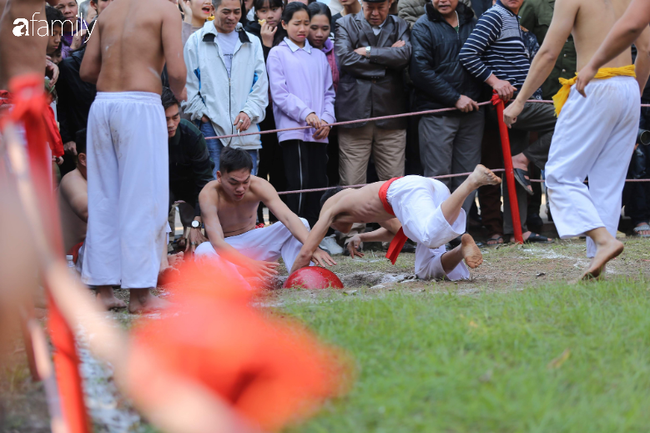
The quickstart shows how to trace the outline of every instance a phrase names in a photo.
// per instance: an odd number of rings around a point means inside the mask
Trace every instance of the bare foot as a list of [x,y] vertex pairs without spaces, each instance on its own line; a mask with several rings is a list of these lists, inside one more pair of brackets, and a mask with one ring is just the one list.
[[461,252],[467,266],[473,269],[477,267],[482,264],[483,260],[482,254],[471,235],[465,233],[461,238]]
[[484,166],[478,163],[473,173],[468,177],[467,181],[471,182],[475,188],[487,185],[496,185],[501,183],[501,179],[497,176],[490,170]]
[[592,260],[588,269],[583,274],[581,278],[583,280],[598,279],[603,272],[607,263],[614,258],[621,254],[624,249],[623,243],[612,237],[612,238],[597,246],[596,256]]
[[102,286],[97,289],[96,299],[100,301],[106,310],[117,310],[126,308],[126,303],[119,299],[115,297],[114,292],[112,287],[108,286]]
[[129,312],[132,314],[144,314],[163,310],[169,307],[171,303],[165,300],[155,296],[150,293],[149,289],[130,289]]

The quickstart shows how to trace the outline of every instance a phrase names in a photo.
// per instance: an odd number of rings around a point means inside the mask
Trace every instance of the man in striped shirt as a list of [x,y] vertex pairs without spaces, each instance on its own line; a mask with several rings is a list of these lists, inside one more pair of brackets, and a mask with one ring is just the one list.
[[[497,0],[495,6],[484,13],[479,20],[474,30],[465,43],[460,53],[460,60],[463,65],[472,75],[488,84],[507,103],[513,98],[526,79],[531,64],[531,56],[524,42],[517,14],[524,0]],[[547,159],[556,120],[553,107],[549,105],[536,103],[527,103],[517,122],[510,132],[510,138],[516,179],[523,188],[517,191],[521,221],[526,222],[527,204],[526,193],[533,194],[527,169],[530,161],[543,170]],[[548,242],[548,239],[527,231],[525,225],[522,229],[525,241]],[[509,234],[514,232],[507,208],[504,214],[504,233]],[[538,140],[529,145],[528,133],[532,131],[538,132]],[[504,207],[509,208],[508,192],[504,191]],[[490,113],[491,121],[496,121],[496,115]]]

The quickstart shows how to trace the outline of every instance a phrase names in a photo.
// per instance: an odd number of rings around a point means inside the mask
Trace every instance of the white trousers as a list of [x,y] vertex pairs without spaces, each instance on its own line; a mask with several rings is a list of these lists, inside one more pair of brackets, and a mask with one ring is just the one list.
[[464,263],[460,263],[452,272],[446,274],[442,268],[441,257],[446,251],[445,244],[463,234],[466,229],[466,214],[462,208],[454,224],[450,225],[442,213],[440,206],[450,195],[448,187],[440,181],[419,176],[407,176],[393,182],[387,192],[387,199],[402,226],[406,236],[417,243],[415,270],[418,277],[422,279],[436,279],[446,277],[452,280],[465,279],[469,278],[469,272]]
[[[558,120],[550,149],[549,159],[546,165],[546,180],[552,215],[559,234],[562,239],[582,235],[593,229],[604,227],[615,237],[622,205],[622,191],[635,143],[639,124],[640,110],[640,93],[637,81],[631,77],[615,77],[607,80],[595,80],[586,87],[587,98],[583,97],[573,88]],[[587,238],[587,256],[592,258],[597,250],[592,238]],[[584,182],[587,177],[589,181],[588,187]]]
[[[279,222],[277,222],[267,227],[254,229],[242,234],[225,238],[225,241],[243,255],[254,260],[275,261],[282,257],[287,270],[291,269],[302,247],[302,243],[293,236],[286,226]],[[219,257],[210,242],[204,242],[197,247],[195,253],[198,259]],[[309,231],[309,225],[306,219],[301,218],[302,222]]]
[[88,226],[82,270],[82,280],[88,285],[120,285],[125,289],[156,287],[162,253],[165,246],[169,195],[168,139],[164,112],[159,94],[144,92],[99,92],[90,109],[87,134],[88,203],[89,214]]

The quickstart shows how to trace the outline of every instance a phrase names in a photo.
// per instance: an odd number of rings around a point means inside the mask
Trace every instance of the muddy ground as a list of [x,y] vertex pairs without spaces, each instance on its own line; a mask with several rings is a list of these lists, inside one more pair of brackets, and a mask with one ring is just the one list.
[[[459,282],[417,280],[413,272],[414,253],[402,253],[395,266],[390,265],[381,251],[367,251],[364,258],[335,257],[339,265],[334,269],[346,287],[342,290],[294,290],[280,289],[266,292],[255,301],[261,307],[278,307],[295,302],[325,302],[329,300],[345,298],[351,300],[382,296],[389,291],[415,292],[428,291],[469,295],[495,291],[509,291],[540,287],[547,284],[567,283],[577,280],[588,261],[585,255],[585,240],[576,239],[568,241],[557,241],[548,245],[506,245],[498,247],[483,247],[484,264],[473,272],[471,280]],[[31,381],[27,367],[22,342],[18,339],[8,362],[4,362],[0,376],[0,432],[50,432],[46,403],[42,385]],[[116,391],[108,368],[95,360],[82,348],[82,372],[87,384],[87,400],[96,432],[149,431],[148,427]],[[635,238],[622,238],[626,245],[626,251],[608,266],[606,276],[610,278],[620,277],[650,280],[650,240]],[[133,317],[124,312],[107,313],[126,329],[130,327]],[[165,288],[160,288],[160,294],[166,296]],[[126,298],[126,292],[119,295]]]

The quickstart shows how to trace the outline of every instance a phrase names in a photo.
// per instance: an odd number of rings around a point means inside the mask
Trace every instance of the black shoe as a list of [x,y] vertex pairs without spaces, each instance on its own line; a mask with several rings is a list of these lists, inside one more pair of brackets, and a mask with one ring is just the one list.
[[527,170],[516,168],[514,168],[514,177],[517,182],[522,186],[529,195],[535,195],[531,184],[529,175]]
[[529,214],[527,217],[526,224],[529,230],[533,232],[538,233],[542,231],[543,225],[544,223],[542,219],[539,215],[540,214]]

